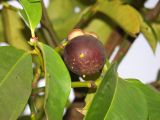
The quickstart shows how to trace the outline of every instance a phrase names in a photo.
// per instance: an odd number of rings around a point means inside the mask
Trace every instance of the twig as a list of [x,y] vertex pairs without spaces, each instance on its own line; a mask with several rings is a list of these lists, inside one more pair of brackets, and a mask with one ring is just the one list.
[[45,87],[37,87],[39,88],[34,88],[32,91],[32,96],[34,96],[38,94],[38,93],[45,92]]
[[122,44],[121,42],[120,48],[117,53],[115,57],[112,62],[118,61],[119,64],[128,51],[131,45],[131,42],[127,40],[123,40]]
[[32,95],[29,99],[28,103],[31,111],[31,120],[36,120],[36,113],[37,113],[34,103],[34,97]]
[[42,16],[41,23],[42,27],[44,27],[47,31],[49,34],[51,38],[51,40],[47,40],[48,44],[52,46],[52,47],[56,47],[58,44],[58,38],[53,27],[51,22],[50,21],[47,11],[44,5],[43,1],[41,2],[42,4]]
[[94,6],[93,6],[89,8],[82,16],[80,21],[76,24],[74,28],[80,28],[89,21],[89,19],[97,12],[94,10]]
[[160,0],[155,7],[147,12],[145,15],[145,18],[150,21],[154,21],[158,16],[160,12]]
[[37,85],[37,83],[39,79],[41,74],[41,70],[39,66],[36,68],[36,72],[32,83],[32,88],[35,88]]
[[95,85],[94,81],[87,81],[85,82],[72,82],[71,85],[72,88],[76,88],[85,87],[92,88],[96,88],[96,83]]
[[103,4],[104,0],[97,0],[97,2],[85,11],[84,10],[85,13],[81,16],[81,20],[76,24],[74,28],[80,28],[89,21],[92,16],[96,14],[94,13],[96,13],[99,6],[99,4]]
[[122,44],[123,38],[123,34],[120,29],[119,31],[119,28],[115,28],[109,38],[107,43],[105,45],[106,50],[106,54],[107,58],[111,58],[110,57],[112,54],[116,46],[118,46],[121,42]]

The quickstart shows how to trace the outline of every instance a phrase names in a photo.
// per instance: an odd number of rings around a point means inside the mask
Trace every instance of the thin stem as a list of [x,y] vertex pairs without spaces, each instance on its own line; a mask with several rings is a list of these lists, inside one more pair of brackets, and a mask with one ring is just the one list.
[[77,88],[82,87],[95,88],[96,86],[95,82],[93,81],[88,81],[84,82],[72,82],[71,85],[72,88]]
[[35,88],[37,85],[37,83],[39,79],[41,74],[41,70],[39,66],[36,68],[36,72],[32,83],[32,88]]
[[128,51],[131,45],[131,44],[132,43],[127,40],[123,40],[123,41],[120,46],[120,48],[117,53],[113,61],[112,62],[118,61],[119,64],[121,61]]
[[28,103],[31,111],[31,120],[36,120],[36,109],[34,103],[34,99],[33,101],[34,97],[32,95],[29,99]]
[[118,28],[115,28],[109,38],[106,44],[105,43],[106,53],[106,57],[109,58],[110,58],[110,57],[112,54],[116,46],[117,46],[122,43],[124,34],[122,30]]
[[61,50],[62,52],[64,48],[68,43],[68,41],[64,40],[66,41],[62,41],[55,49],[55,51],[58,51],[56,52],[61,53]]
[[147,20],[154,21],[158,16],[160,12],[160,0],[155,7],[147,12],[145,15],[145,17]]
[[87,23],[92,16],[96,14],[94,13],[96,13],[99,6],[99,4],[101,4],[102,2],[102,5],[104,0],[98,0],[96,3],[84,11],[84,14],[82,16],[80,21],[76,24],[74,28],[80,28],[86,23]]
[[41,67],[42,67],[42,70],[44,70],[44,68],[43,57],[38,47],[36,46],[35,45],[35,50],[39,58]]
[[44,5],[44,3],[42,0],[41,4],[42,2],[42,16],[41,23],[42,27],[44,27],[47,31],[49,34],[51,38],[52,39],[48,39],[47,42],[53,47],[57,46],[58,44],[58,38],[53,27],[48,15],[47,11]]
[[32,38],[33,38],[37,37],[35,35],[35,31],[31,29],[31,34]]
[[45,87],[37,87],[39,88],[34,88],[32,92],[32,96],[35,96],[37,94],[45,91]]
[[[98,84],[93,81],[86,81],[84,82],[72,82],[71,85],[72,88],[76,88],[85,87],[92,88],[96,88],[97,85],[95,84]],[[32,92],[32,96],[33,96],[41,92],[44,92],[45,91],[45,87],[37,87],[39,88],[34,88]]]

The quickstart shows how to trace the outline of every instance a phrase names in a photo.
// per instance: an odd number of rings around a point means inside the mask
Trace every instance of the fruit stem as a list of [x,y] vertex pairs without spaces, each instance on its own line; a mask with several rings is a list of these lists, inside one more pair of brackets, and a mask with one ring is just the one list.
[[77,88],[82,87],[95,88],[97,87],[94,81],[87,81],[85,82],[72,82],[71,85],[72,88]]
[[55,48],[54,49],[56,52],[61,53],[66,45],[67,45],[68,41],[65,40],[63,41]]

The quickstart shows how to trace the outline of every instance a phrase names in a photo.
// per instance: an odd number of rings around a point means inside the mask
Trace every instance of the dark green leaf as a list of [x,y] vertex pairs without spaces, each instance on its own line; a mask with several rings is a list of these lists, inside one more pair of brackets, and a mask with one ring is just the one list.
[[0,47],[0,55],[3,57],[0,57],[0,107],[0,119],[3,120],[16,120],[21,113],[22,113],[25,106],[26,105],[31,92],[31,85],[33,77],[32,68],[32,60],[30,55],[26,53],[21,50],[16,49],[12,47]]
[[48,119],[51,120],[61,120],[63,115],[64,108],[66,104],[70,92],[71,86],[71,82],[69,73],[63,61],[57,52],[55,51],[50,47],[44,44],[40,43],[39,42],[39,46],[42,52],[44,61],[45,77],[46,81],[45,98],[45,111]]
[[118,78],[116,70],[116,65],[113,65],[108,71],[105,75],[103,80],[100,85],[92,102],[86,116],[85,115],[85,120],[104,120],[102,119],[109,120],[146,120],[148,116],[147,103],[142,92],[140,90],[130,83]]
[[19,12],[22,14],[22,15],[24,19],[30,28],[33,36],[34,32],[34,31],[40,21],[42,13],[41,1],[39,0],[19,0],[23,8],[24,9]]
[[146,98],[148,105],[149,116],[149,120],[159,120],[160,116],[160,93],[158,91],[151,87],[152,86],[142,84],[140,81],[133,79],[129,79],[127,80],[133,84],[143,92]]

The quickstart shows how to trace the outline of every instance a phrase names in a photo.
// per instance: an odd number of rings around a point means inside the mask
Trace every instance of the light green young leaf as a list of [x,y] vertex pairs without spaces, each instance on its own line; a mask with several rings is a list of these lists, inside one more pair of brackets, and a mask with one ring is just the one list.
[[3,57],[0,57],[0,107],[0,119],[3,120],[16,120],[18,117],[23,111],[26,105],[30,95],[32,88],[33,71],[32,70],[32,59],[30,55],[21,50],[11,47],[0,47],[0,55]]
[[41,2],[40,0],[19,0],[19,1],[21,4],[23,8],[24,9],[20,11],[21,14],[26,22],[30,28],[31,30],[32,36],[34,36],[34,33],[35,29],[40,21],[42,15],[42,11]]
[[63,116],[63,112],[69,95],[71,87],[71,81],[69,73],[63,61],[57,52],[50,47],[42,43],[38,43],[40,44],[38,45],[42,52],[44,62],[45,76],[46,81],[45,96],[45,104],[44,106],[46,115],[48,120],[61,120]]

